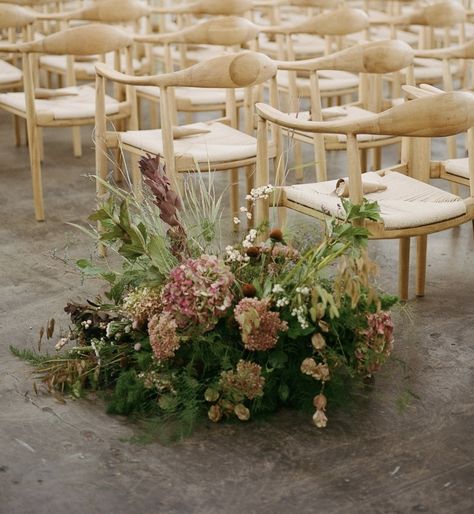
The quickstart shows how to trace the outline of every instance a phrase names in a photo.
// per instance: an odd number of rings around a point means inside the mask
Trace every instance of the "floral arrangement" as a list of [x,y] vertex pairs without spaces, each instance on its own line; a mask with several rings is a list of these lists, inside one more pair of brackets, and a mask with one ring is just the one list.
[[[177,436],[189,433],[199,419],[207,416],[214,423],[228,418],[243,421],[276,411],[281,406],[311,411],[316,427],[326,427],[328,408],[360,383],[377,372],[393,350],[393,326],[389,310],[396,298],[379,293],[372,283],[376,267],[366,253],[367,232],[362,223],[365,219],[378,220],[378,205],[366,201],[358,207],[342,199],[346,217],[327,221],[321,241],[298,244],[278,228],[258,227],[250,229],[239,243],[220,248],[220,199],[212,197],[209,187],[185,188],[183,200],[173,191],[159,158],[147,157],[139,162],[148,191],[144,200],[108,184],[110,198],[89,218],[100,223],[99,241],[120,257],[106,260],[104,268],[82,259],[77,264],[85,275],[103,278],[108,286],[104,297],[82,304],[68,304],[65,309],[72,319],[69,331],[56,344],[57,355],[11,350],[35,364],[35,373],[50,390],[81,396],[89,391],[103,391],[109,412],[158,420],[159,427],[170,421]],[[251,223],[253,203],[269,197],[274,188],[268,186],[251,191],[248,208],[240,209]]]

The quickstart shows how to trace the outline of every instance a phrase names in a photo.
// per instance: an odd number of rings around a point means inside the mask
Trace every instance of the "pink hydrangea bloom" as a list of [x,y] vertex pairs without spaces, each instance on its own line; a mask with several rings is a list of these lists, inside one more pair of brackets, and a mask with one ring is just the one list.
[[180,339],[176,332],[177,328],[176,322],[171,314],[167,312],[165,312],[159,315],[155,315],[148,323],[148,330],[151,346],[156,359],[160,360],[166,360],[171,358],[175,355],[175,351],[180,347]]
[[264,351],[272,348],[277,344],[279,332],[287,331],[288,327],[286,322],[281,320],[278,312],[269,311],[269,301],[252,298],[244,298],[239,302],[234,311],[234,316],[240,327],[245,348],[254,351]]
[[214,256],[203,255],[199,258],[191,258],[184,261],[170,272],[170,276],[162,291],[161,300],[163,310],[172,314],[179,328],[184,329],[194,325],[205,331],[211,330],[232,304],[233,296],[231,289],[234,282],[234,277],[230,270],[221,260]]
[[392,353],[394,339],[393,334],[394,327],[390,312],[382,311],[367,315],[367,328],[360,332],[360,341],[356,348],[355,355],[358,361],[358,368],[360,372],[370,375],[378,370],[386,359]]

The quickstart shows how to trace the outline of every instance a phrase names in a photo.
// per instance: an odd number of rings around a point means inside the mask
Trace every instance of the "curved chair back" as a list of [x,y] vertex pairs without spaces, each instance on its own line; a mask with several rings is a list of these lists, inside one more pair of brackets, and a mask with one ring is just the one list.
[[221,17],[212,18],[174,32],[168,33],[138,36],[134,39],[141,42],[171,44],[175,43],[186,44],[200,44],[229,46],[242,45],[252,40],[257,38],[260,28],[250,21],[245,18],[234,16],[219,16]]
[[151,11],[155,13],[172,14],[184,14],[207,15],[241,15],[252,9],[253,5],[252,0],[199,0],[196,2],[179,4],[175,6],[152,8]]
[[133,44],[133,40],[128,34],[121,30],[110,25],[92,24],[67,29],[45,37],[39,40],[23,43],[6,47],[10,51],[16,51],[22,53],[43,53],[59,55],[85,56],[88,55],[105,54],[122,48],[129,47]]
[[17,28],[23,27],[33,23],[36,21],[36,13],[30,10],[20,6],[6,3],[0,3],[0,29]]

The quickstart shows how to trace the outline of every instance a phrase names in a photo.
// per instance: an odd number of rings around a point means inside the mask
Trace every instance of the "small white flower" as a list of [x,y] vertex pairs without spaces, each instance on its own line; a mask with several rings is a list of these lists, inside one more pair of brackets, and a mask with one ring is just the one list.
[[248,211],[248,210],[247,208],[242,206],[241,208],[240,206],[240,212],[241,212],[243,213]]
[[239,223],[241,222],[239,218],[235,217],[233,219],[233,223],[237,225],[237,224],[241,224]]
[[248,212],[246,213],[247,219],[251,220],[252,218],[252,213],[250,212]]
[[285,292],[284,291],[283,287],[279,284],[275,284],[273,287],[272,292],[276,294],[281,293]]

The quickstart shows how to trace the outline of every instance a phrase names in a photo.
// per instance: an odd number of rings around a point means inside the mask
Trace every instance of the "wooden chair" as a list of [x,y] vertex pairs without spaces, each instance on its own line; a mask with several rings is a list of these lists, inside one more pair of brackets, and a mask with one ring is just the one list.
[[[416,26],[420,28],[418,49],[429,49],[434,47],[434,32],[437,28],[443,32],[443,46],[448,46],[452,44],[452,36],[451,31],[455,28],[458,42],[464,43],[464,26],[466,19],[466,11],[458,1],[448,0],[419,8],[409,13],[394,17],[377,20],[371,20],[371,25],[385,25],[390,27],[391,37],[397,40],[397,28],[407,26],[412,27]],[[438,84],[442,82],[443,76],[443,67],[435,60],[418,57],[415,61],[415,77],[416,83],[422,83]],[[460,69],[454,67],[450,70],[453,75],[463,73]]]
[[[267,155],[267,124],[305,132],[343,134],[347,135],[348,179],[349,198],[353,204],[360,205],[364,197],[379,204],[381,217],[381,222],[368,222],[367,227],[373,239],[400,239],[399,286],[401,300],[406,300],[408,296],[410,237],[417,237],[417,268],[416,295],[424,296],[426,265],[427,235],[459,225],[473,219],[474,211],[474,96],[464,92],[451,92],[440,95],[412,100],[378,114],[354,121],[341,120],[324,122],[302,121],[281,112],[273,107],[260,103],[256,105],[258,116],[258,153],[256,186],[269,184],[269,169]],[[469,197],[464,200],[427,183],[430,177],[430,138],[450,136],[468,130],[471,187]],[[288,187],[279,182],[273,205],[289,208],[322,220],[328,215],[341,216],[341,200],[335,192],[336,180]],[[375,173],[361,175],[357,134],[394,135],[408,137],[401,164]],[[261,223],[269,218],[268,202],[260,201],[257,207],[256,223]],[[378,191],[369,193],[375,187]]]
[[[118,73],[101,64],[96,65],[98,99],[96,112],[97,164],[97,175],[105,179],[107,175],[107,147],[119,147],[135,156],[132,171],[136,192],[140,192],[141,178],[136,163],[138,157],[148,153],[162,156],[166,163],[167,173],[175,189],[180,190],[179,173],[199,170],[203,172],[231,170],[231,208],[233,215],[237,217],[239,205],[237,169],[246,166],[249,188],[253,186],[253,172],[251,168],[256,162],[256,139],[250,135],[237,130],[235,88],[247,88],[249,101],[246,109],[249,117],[253,118],[252,88],[274,77],[276,73],[276,65],[265,55],[248,51],[220,56],[178,72],[145,77],[135,77]],[[122,84],[140,86],[154,86],[160,88],[161,108],[161,130],[138,130],[136,108],[132,113],[135,129],[120,133],[106,130],[106,114],[104,110],[105,79]],[[226,118],[176,127],[174,123],[173,90],[182,87],[223,88],[227,90]],[[99,196],[105,192],[103,186],[99,191]],[[270,155],[275,154],[271,148]],[[134,100],[129,99],[134,106]]]
[[[200,45],[215,46],[219,48],[218,55],[224,51],[235,51],[242,50],[245,45],[254,43],[252,48],[256,51],[259,28],[247,19],[234,16],[214,17],[173,33],[155,34],[135,37],[135,41],[149,45],[163,45],[165,60],[165,72],[169,73],[175,71],[172,56],[172,45]],[[187,122],[192,122],[192,113],[203,112],[225,112],[226,106],[226,91],[221,89],[186,87],[184,88],[175,88],[174,93],[175,115],[180,112],[188,113]],[[145,100],[151,102],[153,106],[160,106],[160,88],[151,86],[138,86],[137,91],[138,101]],[[237,107],[242,106],[244,99],[244,90],[236,90]],[[151,110],[152,126],[157,127],[157,108]]]
[[[17,42],[19,33],[23,41],[27,41],[31,40],[33,31],[33,25],[36,19],[35,15],[30,11],[19,6],[5,3],[0,5],[0,32],[5,31],[7,35],[6,44],[13,44]],[[0,92],[21,90],[23,86],[23,75],[22,71],[18,66],[17,59],[12,58],[11,54],[3,54],[5,58],[0,60]],[[20,129],[19,118],[14,115],[15,141],[18,147],[21,143],[21,133]],[[0,52],[3,41],[0,40]]]
[[[151,8],[151,12],[159,16],[158,32],[162,34],[177,32],[194,25],[203,18],[219,16],[237,16],[242,17],[249,13],[253,5],[252,0],[199,0],[195,2],[170,3],[171,5]],[[210,46],[204,45],[193,45],[188,49],[184,43],[180,43],[178,50],[171,47],[171,59],[174,65],[181,69],[203,61],[219,54],[219,48],[215,45]],[[152,52],[149,58],[150,65],[148,69],[149,74],[156,73],[154,62],[161,63],[166,67],[166,61],[170,58],[165,55],[165,47],[161,44],[153,47]],[[170,16],[174,19],[174,24],[167,21]]]
[[[133,41],[125,32],[110,26],[97,24],[68,29],[35,41],[6,46],[8,52],[15,52],[22,55],[24,79],[24,92],[0,94],[0,108],[15,115],[26,119],[36,220],[40,221],[44,220],[44,211],[41,172],[41,156],[42,150],[41,129],[46,126],[59,128],[92,125],[95,120],[95,89],[88,86],[73,87],[55,90],[35,90],[35,79],[33,75],[33,63],[35,55],[45,53],[57,55],[71,55],[69,62],[72,67],[74,56],[105,54],[114,50],[118,57],[122,48],[127,54],[128,69],[131,70],[131,48]],[[120,102],[108,96],[105,99],[105,110],[111,119],[120,120],[129,116],[131,106],[126,102]]]
[[[308,21],[308,18],[311,18],[326,11],[331,11],[336,9],[344,3],[340,0],[256,0],[254,4],[253,12],[261,16],[253,15],[253,20],[260,24],[274,26],[287,25],[298,25]],[[327,51],[327,45],[324,37],[315,34],[295,33],[292,37],[292,49],[295,60],[300,60],[322,55]],[[275,59],[282,58],[281,53],[281,41],[273,34],[268,34],[266,38],[261,38],[260,45],[260,51]]]
[[[309,75],[309,86],[305,93],[310,99],[310,112],[295,111],[291,114],[302,120],[322,121],[323,115],[327,117],[345,116],[346,121],[360,119],[382,111],[391,106],[391,99],[385,100],[383,94],[383,77],[400,71],[412,65],[414,52],[408,44],[401,41],[388,40],[370,42],[354,46],[327,56],[308,60],[277,63],[279,70],[285,70],[290,73],[303,72]],[[322,109],[319,81],[319,74],[326,70],[338,71],[358,74],[360,84],[358,101],[335,108]],[[341,150],[346,148],[346,138],[344,134],[305,134],[301,132],[290,131],[287,136],[293,140],[312,144],[314,148],[316,175],[318,181],[327,180],[326,150]],[[396,143],[400,140],[389,135],[359,135],[358,141],[361,152],[361,171],[367,171],[367,150],[372,149],[374,153],[374,169],[380,168],[381,158],[380,154],[382,147]],[[298,100],[298,93],[295,88],[294,81],[290,81],[290,95],[294,105]],[[300,155],[297,155],[296,167],[302,171]]]

